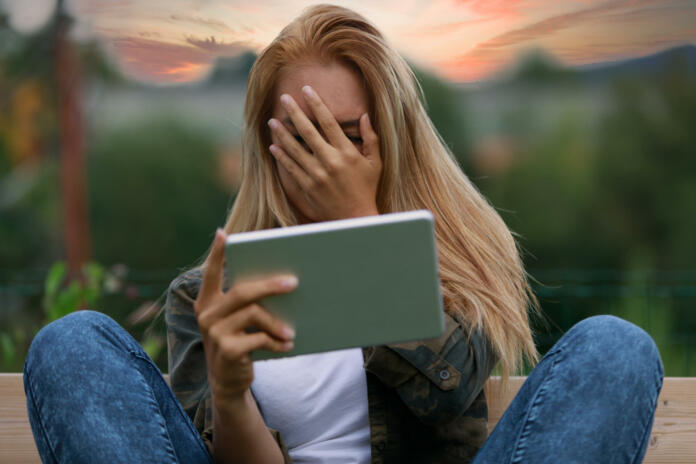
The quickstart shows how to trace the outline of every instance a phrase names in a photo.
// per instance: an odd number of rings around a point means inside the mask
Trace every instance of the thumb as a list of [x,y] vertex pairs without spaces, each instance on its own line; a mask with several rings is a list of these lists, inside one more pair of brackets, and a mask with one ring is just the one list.
[[208,257],[201,284],[199,291],[199,297],[207,298],[211,296],[216,292],[220,292],[222,288],[222,270],[224,258],[225,244],[225,234],[223,230],[217,229],[211,251]]
[[367,113],[364,113],[361,117],[359,122],[361,136],[363,140],[363,154],[369,161],[381,161],[381,157],[379,147],[379,139],[377,135],[374,131]]

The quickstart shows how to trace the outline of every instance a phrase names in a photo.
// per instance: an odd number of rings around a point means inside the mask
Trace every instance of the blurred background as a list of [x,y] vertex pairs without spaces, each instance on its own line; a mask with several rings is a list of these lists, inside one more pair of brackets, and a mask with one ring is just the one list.
[[[547,323],[535,321],[536,339],[542,354],[575,322],[595,314],[615,314],[644,328],[657,341],[668,376],[696,376],[696,39],[696,5],[687,1],[587,1],[547,2],[415,1],[378,5],[357,1],[343,3],[370,18],[409,60],[423,88],[429,114],[462,167],[516,233]],[[217,227],[223,224],[239,183],[241,118],[247,74],[258,53],[308,2],[256,2],[254,7],[201,1],[129,2],[2,0],[0,4],[0,372],[21,371],[29,343],[41,326],[78,308],[93,308],[112,316],[141,342],[164,372],[167,366],[163,318],[155,319],[171,279],[203,257]]]

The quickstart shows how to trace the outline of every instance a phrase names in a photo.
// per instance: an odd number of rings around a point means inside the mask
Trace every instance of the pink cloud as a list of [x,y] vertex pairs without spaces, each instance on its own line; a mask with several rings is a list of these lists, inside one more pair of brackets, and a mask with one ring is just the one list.
[[516,17],[520,15],[521,9],[526,7],[529,2],[525,2],[522,0],[459,0],[458,4],[467,6],[473,13],[487,18]]
[[123,69],[129,74],[141,79],[164,82],[180,82],[200,78],[209,68],[214,59],[215,55],[205,50],[187,45],[181,45],[143,38],[135,37],[119,37],[108,40],[108,44],[113,50]]
[[673,8],[673,5],[667,5],[657,0],[648,0],[638,4],[633,0],[616,0],[575,11],[556,15],[500,34],[478,44],[470,51],[439,64],[444,73],[455,80],[479,80],[513,61],[523,48],[532,45],[541,47],[543,42],[549,51],[565,61],[576,63],[606,60],[631,50],[635,55],[641,48],[654,49],[656,43],[679,43],[679,37],[662,38],[634,33],[630,38],[618,37],[614,46],[603,49],[591,45],[592,35],[585,41],[574,40],[575,45],[568,46],[554,45],[553,41],[549,42],[553,36],[567,29],[587,26],[591,24],[607,27],[615,27],[618,22],[626,23],[630,26],[643,23],[655,17],[661,9]]

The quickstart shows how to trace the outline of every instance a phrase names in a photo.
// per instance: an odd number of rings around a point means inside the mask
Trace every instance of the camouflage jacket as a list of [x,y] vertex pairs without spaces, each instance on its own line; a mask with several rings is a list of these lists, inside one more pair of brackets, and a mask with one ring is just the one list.
[[[371,447],[371,463],[376,464],[403,463],[465,463],[470,461],[487,438],[488,410],[483,388],[497,360],[487,339],[475,330],[468,339],[465,322],[457,315],[446,314],[446,331],[439,339],[363,348],[364,366],[366,370]],[[203,276],[198,268],[178,276],[169,287],[165,308],[168,342],[170,384],[176,396],[200,433],[212,456],[213,420],[204,351],[193,308]],[[269,429],[283,452],[286,464],[292,462],[279,431]]]

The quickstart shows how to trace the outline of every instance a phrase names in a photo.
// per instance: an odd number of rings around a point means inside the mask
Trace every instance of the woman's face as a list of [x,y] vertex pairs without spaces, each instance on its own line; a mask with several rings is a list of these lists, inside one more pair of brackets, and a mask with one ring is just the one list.
[[[287,69],[277,80],[272,117],[282,122],[292,135],[300,136],[279,100],[281,95],[289,94],[296,102],[321,133],[321,131],[304,98],[301,88],[306,85],[311,86],[320,97],[338,122],[356,121],[369,110],[368,99],[360,74],[354,69],[339,62],[329,64],[307,63]],[[280,163],[276,163],[282,186],[300,223],[318,222],[318,216],[313,210],[302,189],[292,176]],[[358,124],[344,127],[345,134],[349,137],[361,137]],[[271,132],[272,142],[282,147],[280,141],[275,134]],[[304,149],[311,153],[307,145],[303,143]]]

